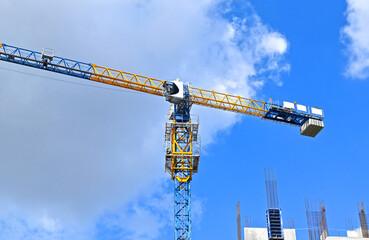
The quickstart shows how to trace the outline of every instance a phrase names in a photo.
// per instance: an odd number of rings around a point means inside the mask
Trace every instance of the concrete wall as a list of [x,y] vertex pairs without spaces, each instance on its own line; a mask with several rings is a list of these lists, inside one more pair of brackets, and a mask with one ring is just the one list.
[[361,228],[354,230],[348,230],[347,233],[347,237],[349,237],[362,238],[362,235]]
[[359,229],[353,230],[348,230],[347,233],[347,237],[327,237],[327,239],[325,240],[367,240],[367,238],[362,238],[362,235],[360,227]]
[[[268,240],[267,228],[244,228],[244,240]],[[361,229],[356,229],[358,230],[347,231],[347,237],[336,237],[330,236],[325,239],[327,240],[368,240],[368,238],[362,238]],[[285,240],[296,240],[296,234],[295,229],[283,229]]]
[[[244,228],[244,239],[247,240],[268,240],[267,228]],[[285,240],[296,240],[296,236],[295,229],[283,229]]]
[[361,238],[355,237],[327,237],[326,240],[366,240],[369,238],[363,238],[359,237]]

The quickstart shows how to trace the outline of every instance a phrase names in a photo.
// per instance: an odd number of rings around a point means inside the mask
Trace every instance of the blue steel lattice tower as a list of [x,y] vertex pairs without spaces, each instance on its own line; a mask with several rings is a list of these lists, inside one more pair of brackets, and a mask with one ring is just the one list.
[[267,198],[268,209],[266,212],[267,223],[268,239],[271,240],[283,240],[284,238],[283,230],[282,213],[279,206],[276,177],[275,171],[267,169],[264,169],[265,175],[266,188]]
[[[170,108],[165,130],[166,155],[165,162],[165,170],[171,174],[172,180],[174,180],[174,230],[175,240],[191,240],[191,188],[190,184],[193,174],[198,172],[199,157],[200,149],[200,142],[198,136],[198,129],[199,125],[198,121],[190,116],[191,103],[189,96],[188,86],[184,86],[177,81],[173,82],[181,87],[177,88],[172,82],[167,82],[165,88],[168,93],[167,100],[174,103]],[[178,93],[183,94],[183,99],[176,99],[174,95]],[[183,86],[183,93],[180,92]]]

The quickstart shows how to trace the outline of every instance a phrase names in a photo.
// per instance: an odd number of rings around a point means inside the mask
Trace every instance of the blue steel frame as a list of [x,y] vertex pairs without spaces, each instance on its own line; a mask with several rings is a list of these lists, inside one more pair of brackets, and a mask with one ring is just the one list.
[[320,120],[322,121],[324,118],[324,116],[317,115],[310,112],[310,107],[308,111],[308,112],[299,111],[294,109],[287,109],[281,106],[277,100],[277,103],[271,102],[266,103],[264,108],[268,111],[262,118],[263,119],[278,122],[287,124],[295,126],[302,126],[308,118]]
[[191,225],[191,188],[190,184],[191,180],[185,182],[181,182],[174,178],[174,220],[175,240],[192,240]]
[[281,210],[278,208],[271,208],[266,211],[267,225],[268,235],[268,239],[271,240],[280,240],[284,239],[283,229],[282,214]]
[[47,62],[42,57],[42,53],[25,49],[12,46],[4,44],[2,44],[4,51],[0,53],[0,60],[23,65],[40,69],[54,72],[72,76],[85,79],[90,79],[91,75],[93,72],[92,65],[88,63],[81,62],[65,58],[54,56],[52,60],[47,59]]
[[307,119],[312,118],[299,113],[297,113],[293,111],[288,111],[278,106],[271,106],[268,111],[263,118],[264,119],[284,123],[297,126],[302,126]]
[[[174,220],[175,240],[192,240],[191,225],[191,180],[191,170],[176,169],[174,175]],[[178,122],[186,123],[190,122],[190,113],[192,102],[191,104],[189,93],[188,86],[184,86],[184,100],[178,104],[174,104],[174,119]],[[191,152],[191,143],[189,137],[191,134],[182,134],[182,138],[184,135],[186,139],[181,146],[181,150],[176,146],[176,152],[182,151],[183,152]],[[180,168],[184,161],[177,160],[177,168]],[[185,131],[188,133],[191,131],[191,126],[187,124]],[[179,181],[176,177],[178,176],[180,179],[184,179],[190,176],[190,177],[187,181],[183,182]],[[189,162],[187,161],[184,167],[189,168]],[[176,138],[181,138],[176,131]],[[186,142],[190,142],[187,146],[186,147]],[[177,156],[178,159],[184,156]]]

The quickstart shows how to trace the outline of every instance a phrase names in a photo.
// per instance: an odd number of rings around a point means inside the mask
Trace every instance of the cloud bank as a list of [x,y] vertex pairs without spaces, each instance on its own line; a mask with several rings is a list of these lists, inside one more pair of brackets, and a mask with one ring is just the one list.
[[353,78],[362,79],[368,78],[369,74],[369,25],[367,24],[369,21],[369,2],[364,0],[347,0],[347,9],[346,14],[347,20],[347,24],[341,31],[342,39],[347,48],[348,60],[348,65],[346,69],[346,75]]
[[[165,116],[169,106],[163,99],[147,95],[116,92],[61,83],[38,77],[1,70],[2,78],[0,82],[0,110],[5,114],[0,120],[0,153],[0,213],[0,236],[7,239],[140,239],[144,240],[160,238],[160,233],[172,223],[171,187],[167,187],[169,177],[163,173],[164,157],[162,150]],[[289,46],[286,38],[263,22],[251,6],[247,5],[248,11],[241,15],[232,11],[236,7],[231,1],[209,0],[108,1],[71,1],[55,2],[43,0],[27,1],[17,1],[5,0],[0,9],[0,21],[8,23],[0,25],[4,43],[37,50],[46,47],[53,47],[58,55],[166,80],[178,78],[197,87],[217,90],[249,97],[256,97],[268,81],[281,86],[280,75],[289,71],[289,64],[283,60]],[[194,106],[193,113],[200,115],[202,143],[204,148],[217,139],[217,133],[228,129],[241,118],[237,115],[217,110]],[[0,63],[1,67],[10,68],[44,76],[86,83],[76,79]],[[203,200],[194,205],[201,214]],[[146,228],[139,227],[136,223],[145,224]],[[202,216],[194,216],[199,222]]]

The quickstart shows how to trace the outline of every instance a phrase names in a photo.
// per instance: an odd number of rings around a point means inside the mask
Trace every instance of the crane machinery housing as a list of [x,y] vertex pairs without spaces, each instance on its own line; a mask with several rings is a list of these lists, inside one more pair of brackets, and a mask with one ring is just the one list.
[[200,143],[198,135],[199,123],[190,114],[192,104],[200,105],[233,112],[259,117],[263,119],[300,127],[300,134],[305,136],[314,137],[324,128],[324,115],[323,110],[285,101],[260,101],[193,87],[183,83],[178,79],[171,81],[165,81],[113,69],[92,64],[55,56],[51,49],[45,49],[41,52],[29,50],[0,43],[0,60],[71,76],[146,93],[165,97],[167,101],[173,104],[169,111],[169,116],[165,126],[165,140],[166,144],[165,169],[174,181],[174,232],[175,240],[192,240],[191,229],[191,189],[190,184],[193,174],[198,172],[200,152]]

